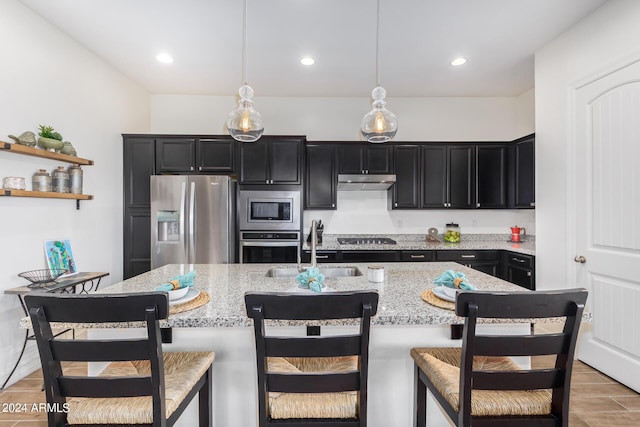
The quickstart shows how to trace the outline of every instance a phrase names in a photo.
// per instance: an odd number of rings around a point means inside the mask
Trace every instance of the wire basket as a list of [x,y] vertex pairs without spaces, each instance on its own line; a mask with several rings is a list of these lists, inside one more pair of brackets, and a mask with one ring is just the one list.
[[55,280],[66,272],[68,270],[62,269],[52,268],[54,269],[42,269],[27,271],[17,275],[24,278],[32,282],[27,287],[34,287],[43,286],[50,283],[55,283]]

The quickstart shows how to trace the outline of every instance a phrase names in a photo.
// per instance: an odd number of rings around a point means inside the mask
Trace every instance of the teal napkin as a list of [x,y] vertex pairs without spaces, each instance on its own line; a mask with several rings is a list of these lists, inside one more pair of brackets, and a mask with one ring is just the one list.
[[468,283],[464,273],[460,272],[455,272],[452,270],[447,270],[435,279],[434,278],[434,283],[438,285],[445,286],[451,288],[466,290],[476,290],[477,288],[473,285]]
[[325,277],[324,275],[320,273],[318,268],[310,267],[296,276],[296,280],[301,288],[309,289],[314,292],[322,292],[323,284]]
[[157,291],[169,291],[186,287],[190,287],[194,286],[194,280],[196,275],[195,271],[191,271],[185,274],[177,276],[169,280],[168,282],[161,285],[156,288]]

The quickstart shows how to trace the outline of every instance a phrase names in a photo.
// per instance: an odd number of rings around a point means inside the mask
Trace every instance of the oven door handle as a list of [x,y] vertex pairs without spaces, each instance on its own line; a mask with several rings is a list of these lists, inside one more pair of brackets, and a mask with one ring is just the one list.
[[243,246],[269,247],[298,247],[300,243],[297,241],[292,242],[286,241],[271,241],[267,242],[261,241],[240,241],[240,245]]

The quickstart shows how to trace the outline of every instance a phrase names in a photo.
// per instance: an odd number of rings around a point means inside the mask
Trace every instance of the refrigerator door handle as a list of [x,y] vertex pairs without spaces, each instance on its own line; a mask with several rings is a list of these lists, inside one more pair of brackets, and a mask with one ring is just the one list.
[[182,247],[184,251],[184,259],[188,259],[188,255],[186,233],[187,226],[186,221],[186,182],[183,182],[181,186],[180,207],[180,238]]
[[188,263],[195,263],[195,198],[195,182],[191,181],[190,186],[189,209],[188,239],[189,241],[188,248],[188,258],[187,256]]

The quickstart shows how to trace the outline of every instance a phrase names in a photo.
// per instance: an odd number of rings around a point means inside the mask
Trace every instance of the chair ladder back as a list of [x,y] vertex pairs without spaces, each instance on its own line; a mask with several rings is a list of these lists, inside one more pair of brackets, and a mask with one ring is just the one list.
[[319,336],[306,337],[293,340],[289,337],[269,336],[265,337],[265,355],[269,357],[327,357],[356,355],[360,354],[362,347],[362,337],[359,335],[346,335],[344,336],[329,336],[325,337]]
[[532,356],[558,354],[566,354],[570,349],[572,335],[564,332],[539,335],[476,335],[475,340],[475,347],[474,354],[477,356],[498,356],[502,355],[515,356]]

